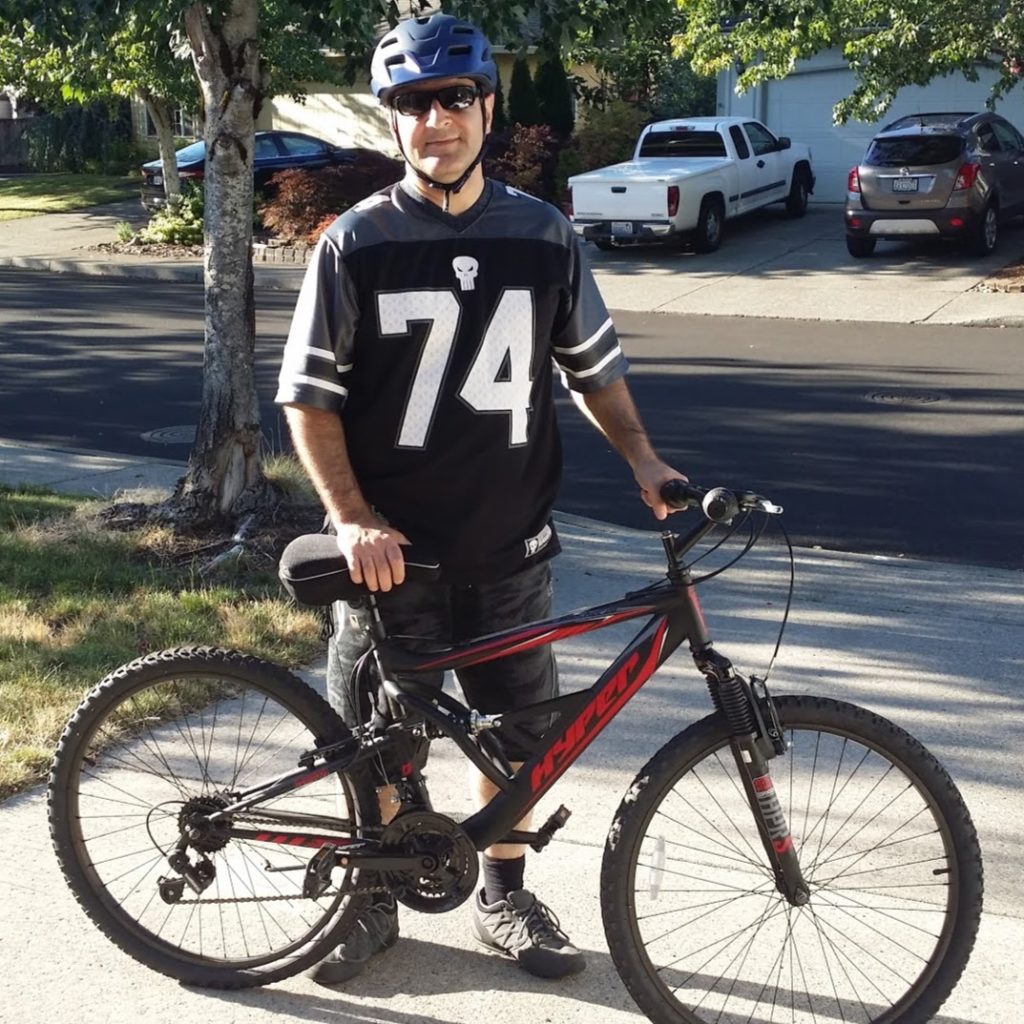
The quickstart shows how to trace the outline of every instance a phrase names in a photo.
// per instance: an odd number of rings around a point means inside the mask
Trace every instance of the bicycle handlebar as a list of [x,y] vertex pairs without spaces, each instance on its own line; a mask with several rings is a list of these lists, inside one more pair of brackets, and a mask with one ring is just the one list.
[[783,508],[773,503],[768,499],[751,491],[736,491],[723,487],[705,488],[682,480],[674,479],[663,484],[660,490],[661,497],[670,507],[681,510],[700,506],[706,518],[715,523],[728,524],[741,511],[751,510],[775,515],[783,513]]

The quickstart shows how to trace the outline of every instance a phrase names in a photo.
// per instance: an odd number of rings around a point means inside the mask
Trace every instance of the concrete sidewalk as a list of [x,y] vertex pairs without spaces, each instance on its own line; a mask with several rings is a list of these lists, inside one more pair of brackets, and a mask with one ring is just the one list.
[[[980,260],[950,246],[883,242],[872,259],[855,260],[846,253],[840,206],[816,203],[801,220],[789,220],[774,207],[730,222],[721,250],[704,256],[677,249],[649,246],[601,252],[589,243],[584,247],[607,305],[614,310],[836,321],[1024,326],[1024,294],[977,290],[992,273],[1024,255],[1024,227],[1004,226],[999,248],[994,255]],[[0,223],[0,267],[153,280],[196,282],[204,279],[201,259],[151,259],[143,255],[104,255],[87,247],[114,240],[114,227],[122,220],[140,227],[146,220],[138,202],[131,200],[75,213],[51,214]],[[304,267],[258,263],[253,267],[258,288],[298,290]]]
[[[481,953],[470,938],[467,907],[436,917],[403,912],[399,947],[342,990],[320,989],[301,976],[261,990],[227,994],[187,989],[138,965],[99,935],[76,905],[56,868],[45,825],[45,795],[40,788],[0,804],[6,855],[0,863],[0,1018],[21,1024],[85,1024],[145,1020],[148,1024],[267,1023],[284,1018],[309,1022],[402,1024],[474,1024],[483,1017],[532,1024],[621,1024],[642,1022],[610,963],[600,922],[598,875],[605,834],[620,798],[643,763],[666,739],[708,711],[704,684],[681,653],[666,665],[540,806],[542,817],[564,802],[574,815],[545,854],[531,857],[528,882],[554,906],[566,929],[589,956],[587,972],[563,983],[547,983]],[[773,690],[841,697],[885,714],[917,736],[945,763],[962,791],[981,835],[986,874],[986,910],[972,962],[952,998],[935,1019],[940,1024],[1004,1024],[1017,1020],[1024,1002],[1017,952],[1024,943],[1024,894],[1020,888],[1020,792],[1023,781],[1024,705],[1020,682],[1024,661],[1024,593],[1019,572],[806,550],[796,552],[797,595],[773,680]],[[765,542],[738,566],[702,589],[708,619],[719,648],[746,671],[764,670],[774,646],[788,579],[785,549]],[[590,521],[559,517],[564,553],[555,563],[557,605],[564,610],[613,598],[661,574],[662,558],[656,532],[621,529]],[[98,495],[136,482],[170,487],[181,471],[179,465],[0,443],[0,483],[27,481]],[[558,645],[564,689],[588,685],[634,630],[627,625]],[[437,743],[432,760],[431,787],[439,809],[467,811],[461,764],[448,743]],[[320,667],[309,678],[322,686]]]

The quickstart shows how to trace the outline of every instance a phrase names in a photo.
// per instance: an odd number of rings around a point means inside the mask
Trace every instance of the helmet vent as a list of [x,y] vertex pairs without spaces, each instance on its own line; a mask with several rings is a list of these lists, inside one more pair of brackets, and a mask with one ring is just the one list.
[[389,68],[404,65],[406,61],[405,53],[400,53],[387,57],[385,60],[385,66]]
[[449,56],[460,56],[469,55],[471,52],[471,46],[462,44],[464,45],[458,45],[450,46],[447,51]]
[[379,45],[380,49],[394,45],[399,41],[397,36],[393,35],[381,41]]
[[463,24],[464,25],[456,25],[452,26],[451,31],[452,34],[462,34],[473,35],[476,31],[472,26]]

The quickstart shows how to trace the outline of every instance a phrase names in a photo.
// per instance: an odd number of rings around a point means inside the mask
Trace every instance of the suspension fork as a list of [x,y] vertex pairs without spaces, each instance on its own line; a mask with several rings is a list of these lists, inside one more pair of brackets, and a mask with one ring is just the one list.
[[748,682],[735,672],[730,661],[708,643],[694,650],[693,656],[699,670],[704,674],[716,709],[725,716],[730,732],[730,745],[749,804],[779,892],[795,907],[809,903],[810,891],[801,869],[787,821],[777,796],[769,770],[769,761],[786,748],[770,696],[764,687],[762,696],[755,697]]

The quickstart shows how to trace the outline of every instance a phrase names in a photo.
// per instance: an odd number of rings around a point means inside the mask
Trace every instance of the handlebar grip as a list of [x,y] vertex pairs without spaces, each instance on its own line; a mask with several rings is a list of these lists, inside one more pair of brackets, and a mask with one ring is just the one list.
[[740,501],[733,491],[720,487],[709,490],[678,479],[672,479],[661,486],[660,493],[663,501],[674,509],[687,509],[700,505],[706,517],[713,522],[725,524],[730,522],[740,511]]
[[665,503],[674,509],[687,509],[700,504],[706,492],[705,489],[679,479],[673,479],[664,483],[660,489],[660,496]]

